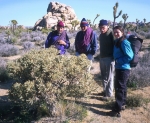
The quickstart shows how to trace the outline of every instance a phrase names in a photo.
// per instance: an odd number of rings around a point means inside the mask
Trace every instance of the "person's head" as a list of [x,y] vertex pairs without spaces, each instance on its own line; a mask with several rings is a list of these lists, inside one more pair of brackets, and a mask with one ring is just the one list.
[[85,18],[84,17],[81,21],[80,26],[82,31],[86,31],[89,25]]
[[107,20],[102,20],[104,19],[100,20],[99,25],[100,32],[103,34],[107,32],[108,28],[109,28]]
[[61,21],[60,20],[57,24],[57,29],[58,33],[62,33],[64,30],[64,23]]
[[124,30],[122,26],[115,26],[113,29],[114,36],[117,40],[118,39],[122,37],[124,37]]

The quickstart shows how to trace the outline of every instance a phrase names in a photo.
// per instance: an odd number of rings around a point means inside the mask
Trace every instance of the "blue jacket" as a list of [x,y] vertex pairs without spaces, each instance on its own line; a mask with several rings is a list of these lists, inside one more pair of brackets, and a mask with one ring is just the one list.
[[[52,31],[54,32],[50,32],[45,42],[45,48],[49,48],[51,45],[55,45],[54,44],[57,39],[59,35],[58,35],[57,31]],[[66,45],[64,46],[65,45],[60,45],[56,48],[59,50],[60,50],[60,54],[65,54],[66,50],[67,49],[71,46],[70,45],[69,39],[66,33],[66,41],[65,39]]]
[[[90,54],[94,55],[96,53],[98,45],[97,47],[97,36],[95,32],[93,30],[93,32],[90,44],[86,47],[86,52],[83,54],[87,54],[85,55]],[[75,40],[75,49],[77,53],[78,51],[78,49],[76,45],[77,43],[76,39]],[[80,33],[83,31],[79,31],[76,36],[77,37],[79,34]]]
[[[113,55],[116,63],[115,64],[115,68],[118,69],[131,69],[130,64],[129,62],[133,59],[133,55],[134,55],[132,50],[130,42],[126,39],[125,40],[121,42],[121,47],[116,47],[116,45],[114,45],[114,50]],[[114,41],[117,42],[117,40]],[[122,51],[121,49],[122,47]]]

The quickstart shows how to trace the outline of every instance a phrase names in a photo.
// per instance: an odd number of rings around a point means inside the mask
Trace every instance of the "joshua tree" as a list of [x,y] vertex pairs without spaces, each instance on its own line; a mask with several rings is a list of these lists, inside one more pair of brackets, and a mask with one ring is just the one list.
[[89,19],[87,19],[87,21],[89,24],[90,26],[91,24],[91,20]]
[[127,32],[132,29],[133,29],[133,25],[131,23],[127,23],[126,26]]
[[123,14],[122,17],[124,20],[124,25],[123,26],[125,30],[126,23],[126,19],[127,21],[128,15],[127,14]]
[[71,22],[73,28],[75,31],[75,27],[79,24],[79,21],[77,20],[75,20]]
[[140,20],[136,19],[136,25],[135,32],[137,32],[139,23],[139,21]]
[[143,19],[144,23],[144,27],[146,25],[145,22],[146,24],[146,19],[145,18]]
[[123,24],[122,19],[119,23],[120,26],[124,25]]
[[117,18],[121,15],[122,11],[122,9],[119,13],[117,17],[116,15],[118,6],[118,1],[113,8],[113,15],[114,19],[113,26],[114,27],[115,22],[116,18]]
[[16,29],[16,25],[19,23],[15,20],[11,20],[13,33],[14,33],[14,30]]
[[101,14],[99,14],[97,14],[93,22],[93,26],[95,21],[100,15]]
[[6,30],[5,32],[7,35],[8,37],[8,41],[10,39],[11,31],[10,30]]

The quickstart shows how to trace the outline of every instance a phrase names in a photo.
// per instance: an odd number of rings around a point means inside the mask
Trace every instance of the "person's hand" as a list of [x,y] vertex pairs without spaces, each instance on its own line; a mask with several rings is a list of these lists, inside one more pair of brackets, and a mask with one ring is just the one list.
[[66,45],[66,42],[62,40],[59,40],[58,43],[64,45]]

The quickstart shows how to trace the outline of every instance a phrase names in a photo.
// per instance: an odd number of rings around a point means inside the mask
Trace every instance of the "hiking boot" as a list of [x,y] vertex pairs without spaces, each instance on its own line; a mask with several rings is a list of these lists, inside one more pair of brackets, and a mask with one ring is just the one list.
[[126,106],[127,105],[123,105],[121,108],[121,110],[125,110]]
[[112,111],[106,113],[108,114],[106,115],[114,117],[119,117],[117,118],[121,117],[121,116],[120,112]]
[[[125,110],[126,106],[127,105],[123,105],[121,108],[121,110]],[[112,106],[112,111],[116,111],[117,110],[115,106],[113,108]]]
[[97,94],[97,95],[105,97],[106,95],[104,91],[101,92]]

